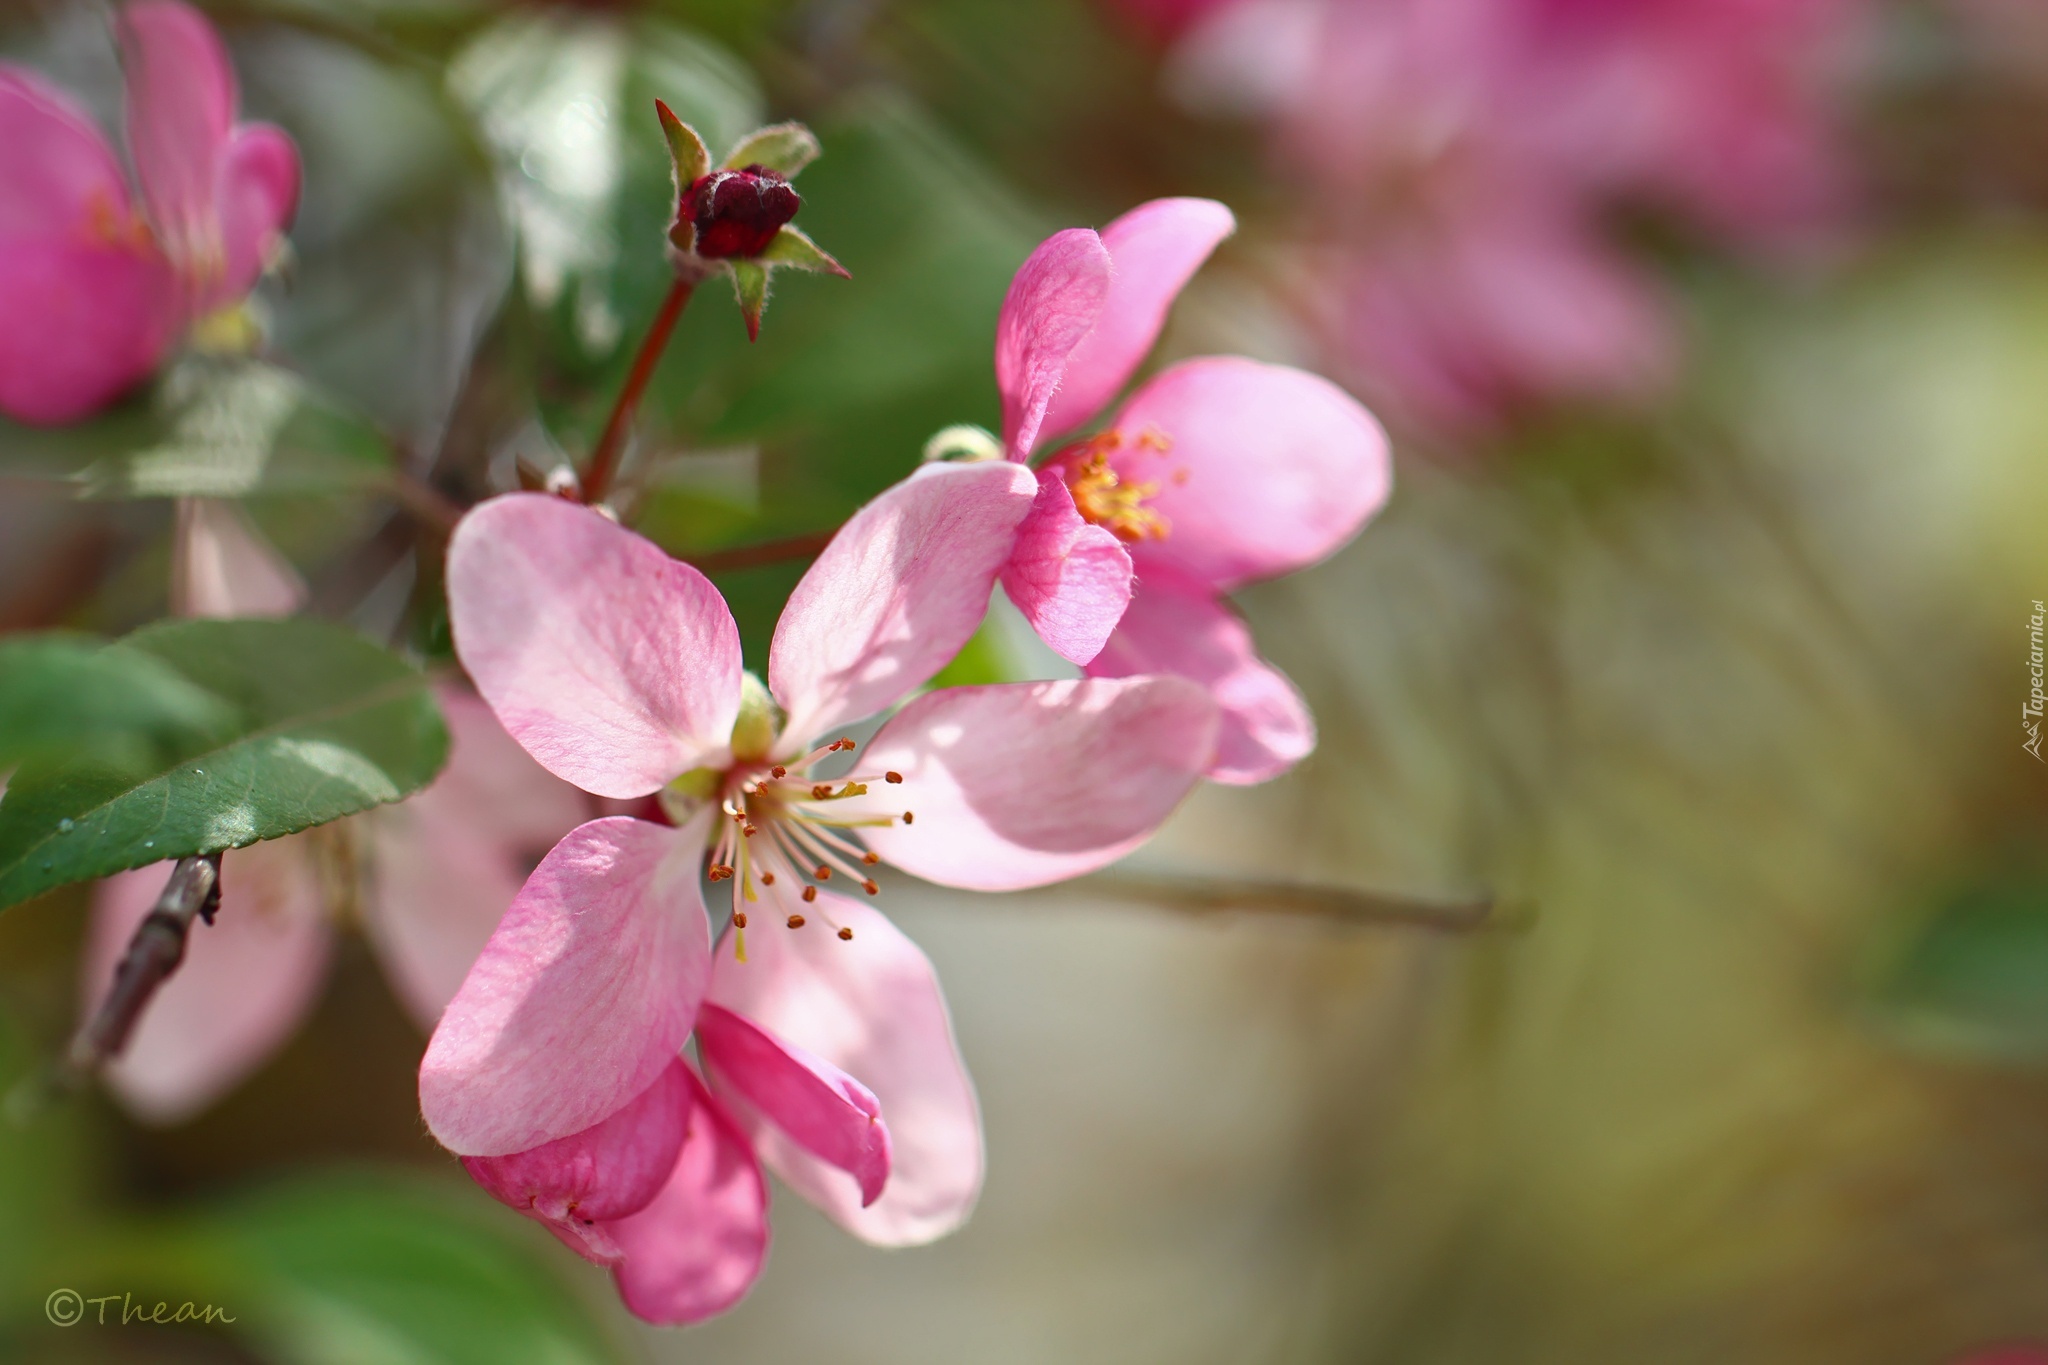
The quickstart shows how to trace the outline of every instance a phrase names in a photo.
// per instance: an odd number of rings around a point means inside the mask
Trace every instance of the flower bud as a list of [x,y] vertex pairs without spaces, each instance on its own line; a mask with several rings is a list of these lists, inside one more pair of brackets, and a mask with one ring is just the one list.
[[695,229],[694,253],[708,259],[758,257],[799,210],[801,199],[784,176],[756,162],[738,170],[715,170],[693,181],[682,198],[682,207]]

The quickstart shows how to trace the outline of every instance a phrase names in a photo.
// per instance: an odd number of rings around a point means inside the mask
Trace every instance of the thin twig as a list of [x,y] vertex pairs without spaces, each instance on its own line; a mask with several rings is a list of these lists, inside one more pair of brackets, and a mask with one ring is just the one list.
[[1183,912],[1283,914],[1361,925],[1413,927],[1451,933],[1524,927],[1533,915],[1529,907],[1504,902],[1489,893],[1462,899],[1426,898],[1343,886],[1111,870],[1068,884],[1073,893],[1098,895],[1150,904]]
[[593,504],[603,500],[617,471],[634,414],[698,280],[685,274],[674,281],[641,345],[597,443],[583,478],[583,501]]
[[445,542],[466,510],[461,505],[428,482],[402,467],[394,467],[387,476],[386,487],[396,502],[421,525]]
[[110,989],[97,1010],[71,1040],[63,1066],[69,1080],[80,1081],[121,1052],[147,1004],[183,958],[193,919],[203,917],[210,925],[220,900],[220,853],[181,858],[156,903],[137,928],[115,971]]
[[706,574],[754,567],[795,559],[814,557],[824,549],[836,533],[836,529],[754,544],[680,556],[686,562]]

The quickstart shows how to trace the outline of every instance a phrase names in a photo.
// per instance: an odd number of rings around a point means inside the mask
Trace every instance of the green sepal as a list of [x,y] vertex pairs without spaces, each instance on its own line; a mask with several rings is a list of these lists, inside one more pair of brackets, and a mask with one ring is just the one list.
[[813,240],[792,224],[785,224],[757,259],[765,264],[831,274],[850,280],[851,275],[837,260],[817,246]]
[[820,154],[821,148],[816,136],[802,123],[786,122],[757,129],[740,140],[722,164],[724,169],[737,169],[757,164],[788,179],[793,178]]
[[709,171],[711,154],[700,136],[690,125],[683,122],[662,99],[655,100],[658,116],[669,150],[675,193],[675,210],[668,236],[676,250],[687,255],[694,250],[695,230],[684,201],[690,186]]
[[772,749],[779,729],[778,707],[767,688],[753,672],[747,671],[742,674],[742,691],[740,708],[731,733],[730,746],[735,760],[743,762],[765,761]]
[[750,341],[758,340],[761,317],[767,303],[770,271],[768,267],[755,261],[737,260],[730,263],[737,301],[745,320]]

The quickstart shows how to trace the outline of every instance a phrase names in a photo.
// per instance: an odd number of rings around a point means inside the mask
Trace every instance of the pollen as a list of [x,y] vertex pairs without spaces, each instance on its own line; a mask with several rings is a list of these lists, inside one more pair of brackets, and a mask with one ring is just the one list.
[[816,886],[804,886],[802,894],[802,899],[807,903],[815,902],[818,894],[818,890]]
[[891,770],[885,772],[884,776],[887,783],[892,784],[901,784],[904,780],[902,775],[898,772]]
[[800,914],[793,914],[787,917],[786,924],[789,929],[797,929],[803,927],[806,921],[804,916]]
[[1109,452],[1121,442],[1114,432],[1091,440],[1077,457],[1067,458],[1064,472],[1078,513],[1088,522],[1105,527],[1120,539],[1132,543],[1147,540],[1164,540],[1170,533],[1171,523],[1163,514],[1144,504],[1158,494],[1161,485],[1152,481],[1125,481],[1109,463]]
[[861,884],[863,891],[870,896],[878,895],[879,891],[879,885],[874,881],[870,879],[868,880],[863,880]]
[[854,938],[853,931],[848,927],[840,927],[837,932],[837,936],[843,941],[850,941]]
[[745,911],[736,911],[732,916],[732,922],[735,928],[740,929],[745,929],[748,924],[748,917]]

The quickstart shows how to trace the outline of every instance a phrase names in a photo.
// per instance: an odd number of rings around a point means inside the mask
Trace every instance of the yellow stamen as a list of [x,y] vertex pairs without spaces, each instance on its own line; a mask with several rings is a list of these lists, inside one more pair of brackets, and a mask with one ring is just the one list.
[[[1078,512],[1087,522],[1103,526],[1125,542],[1165,539],[1170,534],[1171,522],[1160,512],[1143,504],[1159,493],[1159,482],[1125,482],[1109,464],[1109,452],[1121,445],[1121,438],[1115,431],[1092,438],[1066,464],[1066,478]],[[1141,447],[1164,450],[1166,441],[1148,428],[1137,442]]]

